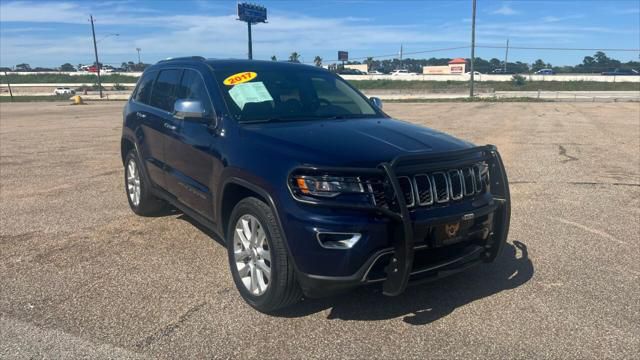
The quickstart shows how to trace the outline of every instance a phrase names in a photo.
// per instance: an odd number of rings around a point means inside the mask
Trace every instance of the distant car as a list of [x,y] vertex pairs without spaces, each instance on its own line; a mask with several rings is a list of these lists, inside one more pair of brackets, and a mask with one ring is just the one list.
[[613,76],[619,76],[636,75],[634,76],[640,75],[640,74],[637,70],[631,69],[615,69],[612,71],[608,71],[602,72],[602,75]]
[[395,70],[389,75],[396,76],[416,76],[417,74],[409,71],[405,69],[397,69],[399,70]]
[[506,71],[506,70],[502,68],[498,68],[491,71],[490,74],[514,74],[514,72],[510,71]]
[[[474,71],[474,76],[481,75],[483,74],[477,71]],[[466,72],[465,75],[471,75],[471,72]]]
[[378,70],[373,70],[368,72],[369,75],[383,75],[384,73]]
[[54,91],[54,95],[74,95],[76,91],[68,87],[57,87]]
[[541,69],[537,71],[534,73],[537,75],[555,75],[555,71],[551,69]]
[[366,75],[366,73],[356,69],[345,68],[338,71],[338,74],[343,75]]

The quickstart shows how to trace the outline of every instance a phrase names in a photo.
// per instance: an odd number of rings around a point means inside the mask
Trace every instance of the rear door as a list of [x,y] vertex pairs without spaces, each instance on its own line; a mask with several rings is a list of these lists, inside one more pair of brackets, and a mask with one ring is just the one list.
[[185,69],[179,86],[177,90],[176,98],[201,101],[205,110],[205,117],[201,119],[174,120],[177,129],[168,137],[165,148],[167,163],[167,181],[172,192],[182,202],[205,217],[212,219],[213,211],[213,197],[211,188],[215,182],[213,178],[215,166],[220,166],[219,157],[215,150],[216,144],[219,140],[212,126],[215,122],[215,115],[211,100],[202,74],[194,69]]
[[165,188],[165,180],[163,168],[164,149],[163,130],[162,123],[158,118],[153,115],[155,111],[150,105],[150,100],[154,82],[158,75],[158,71],[145,72],[132,98],[131,105],[131,110],[128,115],[128,122],[132,124],[138,124],[133,128],[137,128],[136,136],[139,147],[139,155],[144,163],[152,182],[161,187]]
[[178,123],[172,114],[176,98],[176,90],[178,86],[182,72],[182,69],[173,68],[160,70],[156,80],[155,80],[149,101],[149,110],[146,116],[148,122],[154,124],[154,140],[157,147],[157,165],[163,174],[163,188],[168,191],[175,194],[174,189],[174,185],[170,178],[167,176],[168,168],[166,155],[167,151],[167,142],[178,130]]

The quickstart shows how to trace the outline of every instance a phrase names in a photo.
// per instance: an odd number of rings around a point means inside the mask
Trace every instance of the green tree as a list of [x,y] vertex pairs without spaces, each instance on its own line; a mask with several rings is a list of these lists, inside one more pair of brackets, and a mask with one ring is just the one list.
[[17,64],[15,67],[16,71],[31,71],[31,68],[29,64],[25,63],[20,63],[22,64]]
[[322,60],[323,60],[320,56],[316,56],[314,59],[314,62],[315,66],[320,67],[322,66]]
[[373,57],[367,57],[365,61],[366,65],[367,63],[367,69],[372,71],[374,62]]
[[549,68],[551,67],[550,64],[546,64],[542,59],[538,59],[531,65],[531,69],[534,73],[535,72],[542,69]]
[[502,66],[502,61],[496,58],[493,58],[489,60],[489,63],[491,67],[491,71],[492,70],[503,67]]
[[76,70],[71,63],[65,63],[60,66],[60,71],[69,72],[77,71]]
[[301,55],[296,52],[292,52],[290,56],[289,57],[289,61],[295,63],[299,63],[300,56]]

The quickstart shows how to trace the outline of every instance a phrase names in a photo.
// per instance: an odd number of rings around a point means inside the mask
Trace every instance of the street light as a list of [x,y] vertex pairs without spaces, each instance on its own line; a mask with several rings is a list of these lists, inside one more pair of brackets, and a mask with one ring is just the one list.
[[141,48],[136,48],[136,50],[138,54],[138,64],[141,64],[140,54]]

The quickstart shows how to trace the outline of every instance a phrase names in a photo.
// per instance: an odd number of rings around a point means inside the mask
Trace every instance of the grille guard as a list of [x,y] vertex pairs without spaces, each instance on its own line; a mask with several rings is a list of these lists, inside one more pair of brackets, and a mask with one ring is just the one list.
[[486,145],[462,150],[438,153],[423,153],[398,156],[391,161],[379,164],[376,168],[303,166],[295,168],[290,175],[297,171],[321,171],[331,173],[338,173],[362,175],[376,175],[385,177],[391,186],[398,210],[371,205],[350,204],[333,200],[306,200],[296,199],[302,202],[319,206],[376,212],[385,215],[400,224],[394,246],[394,254],[385,270],[387,277],[383,284],[383,294],[390,296],[400,295],[405,289],[408,283],[413,264],[414,254],[414,244],[413,227],[409,209],[404,198],[402,189],[398,180],[398,172],[407,173],[418,171],[432,172],[440,170],[460,167],[483,161],[487,162],[489,169],[491,192],[493,199],[492,205],[496,207],[494,220],[492,245],[485,254],[487,261],[493,260],[498,254],[506,241],[508,233],[510,218],[510,196],[507,175],[501,158],[495,146],[491,145]]

